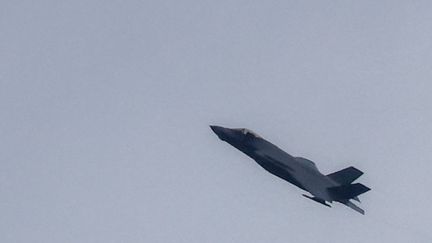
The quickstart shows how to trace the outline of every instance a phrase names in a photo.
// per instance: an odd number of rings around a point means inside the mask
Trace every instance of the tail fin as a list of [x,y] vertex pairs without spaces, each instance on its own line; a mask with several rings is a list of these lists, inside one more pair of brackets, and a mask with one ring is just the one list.
[[363,172],[351,166],[342,170],[327,175],[328,177],[342,185],[345,185],[350,184],[355,180],[360,177],[363,173]]
[[334,200],[352,199],[358,196],[359,195],[364,193],[370,190],[370,188],[369,188],[364,185],[359,183],[355,183],[355,184],[344,185],[336,187],[332,187],[328,188],[329,193],[336,199]]

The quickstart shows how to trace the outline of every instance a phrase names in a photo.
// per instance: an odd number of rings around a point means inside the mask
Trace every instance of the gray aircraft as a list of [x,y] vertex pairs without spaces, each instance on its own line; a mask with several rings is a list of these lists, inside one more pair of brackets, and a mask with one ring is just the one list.
[[331,203],[335,201],[343,204],[364,215],[364,210],[349,200],[352,199],[360,202],[357,196],[371,190],[363,184],[357,183],[351,184],[364,173],[353,167],[349,167],[339,171],[324,176],[317,168],[314,162],[301,157],[294,157],[290,155],[250,130],[243,128],[233,129],[216,126],[210,126],[219,138],[238,149],[256,161],[259,165],[272,174],[281,178],[310,193],[312,196],[303,194],[303,196],[326,206],[331,207],[327,202]]

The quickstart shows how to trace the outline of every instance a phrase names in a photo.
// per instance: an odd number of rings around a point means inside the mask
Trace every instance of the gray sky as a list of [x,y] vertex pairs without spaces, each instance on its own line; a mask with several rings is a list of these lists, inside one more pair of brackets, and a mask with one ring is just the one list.
[[[432,22],[430,1],[134,1],[1,1],[0,9],[0,242],[331,242],[430,242],[432,166]],[[359,180],[373,189],[362,197],[365,217],[338,203],[331,210],[302,197],[299,189],[267,173],[250,159],[218,139],[209,128],[209,124],[250,128],[292,154],[313,159],[324,174],[352,165],[366,172]]]

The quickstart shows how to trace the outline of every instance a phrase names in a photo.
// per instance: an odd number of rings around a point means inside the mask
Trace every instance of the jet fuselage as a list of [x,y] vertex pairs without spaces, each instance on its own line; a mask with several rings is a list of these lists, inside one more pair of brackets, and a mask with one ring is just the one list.
[[253,159],[262,167],[269,172],[293,184],[302,189],[310,192],[313,196],[326,201],[332,202],[333,198],[327,190],[330,187],[338,186],[338,184],[319,172],[315,165],[312,161],[298,157],[294,157],[284,151],[273,144],[250,131],[246,129],[232,129],[215,126],[211,126],[212,130],[217,134],[220,139],[230,144]]

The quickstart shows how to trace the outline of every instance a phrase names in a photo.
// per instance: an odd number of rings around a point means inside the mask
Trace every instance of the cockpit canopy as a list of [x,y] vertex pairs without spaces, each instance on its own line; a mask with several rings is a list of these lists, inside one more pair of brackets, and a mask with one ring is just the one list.
[[296,161],[299,161],[297,162],[301,163],[306,166],[315,170],[318,170],[314,162],[308,159],[301,157],[294,157]]
[[241,132],[245,135],[249,135],[248,134],[253,136],[257,138],[261,138],[260,136],[251,130],[244,128],[236,128],[238,129],[233,129]]

